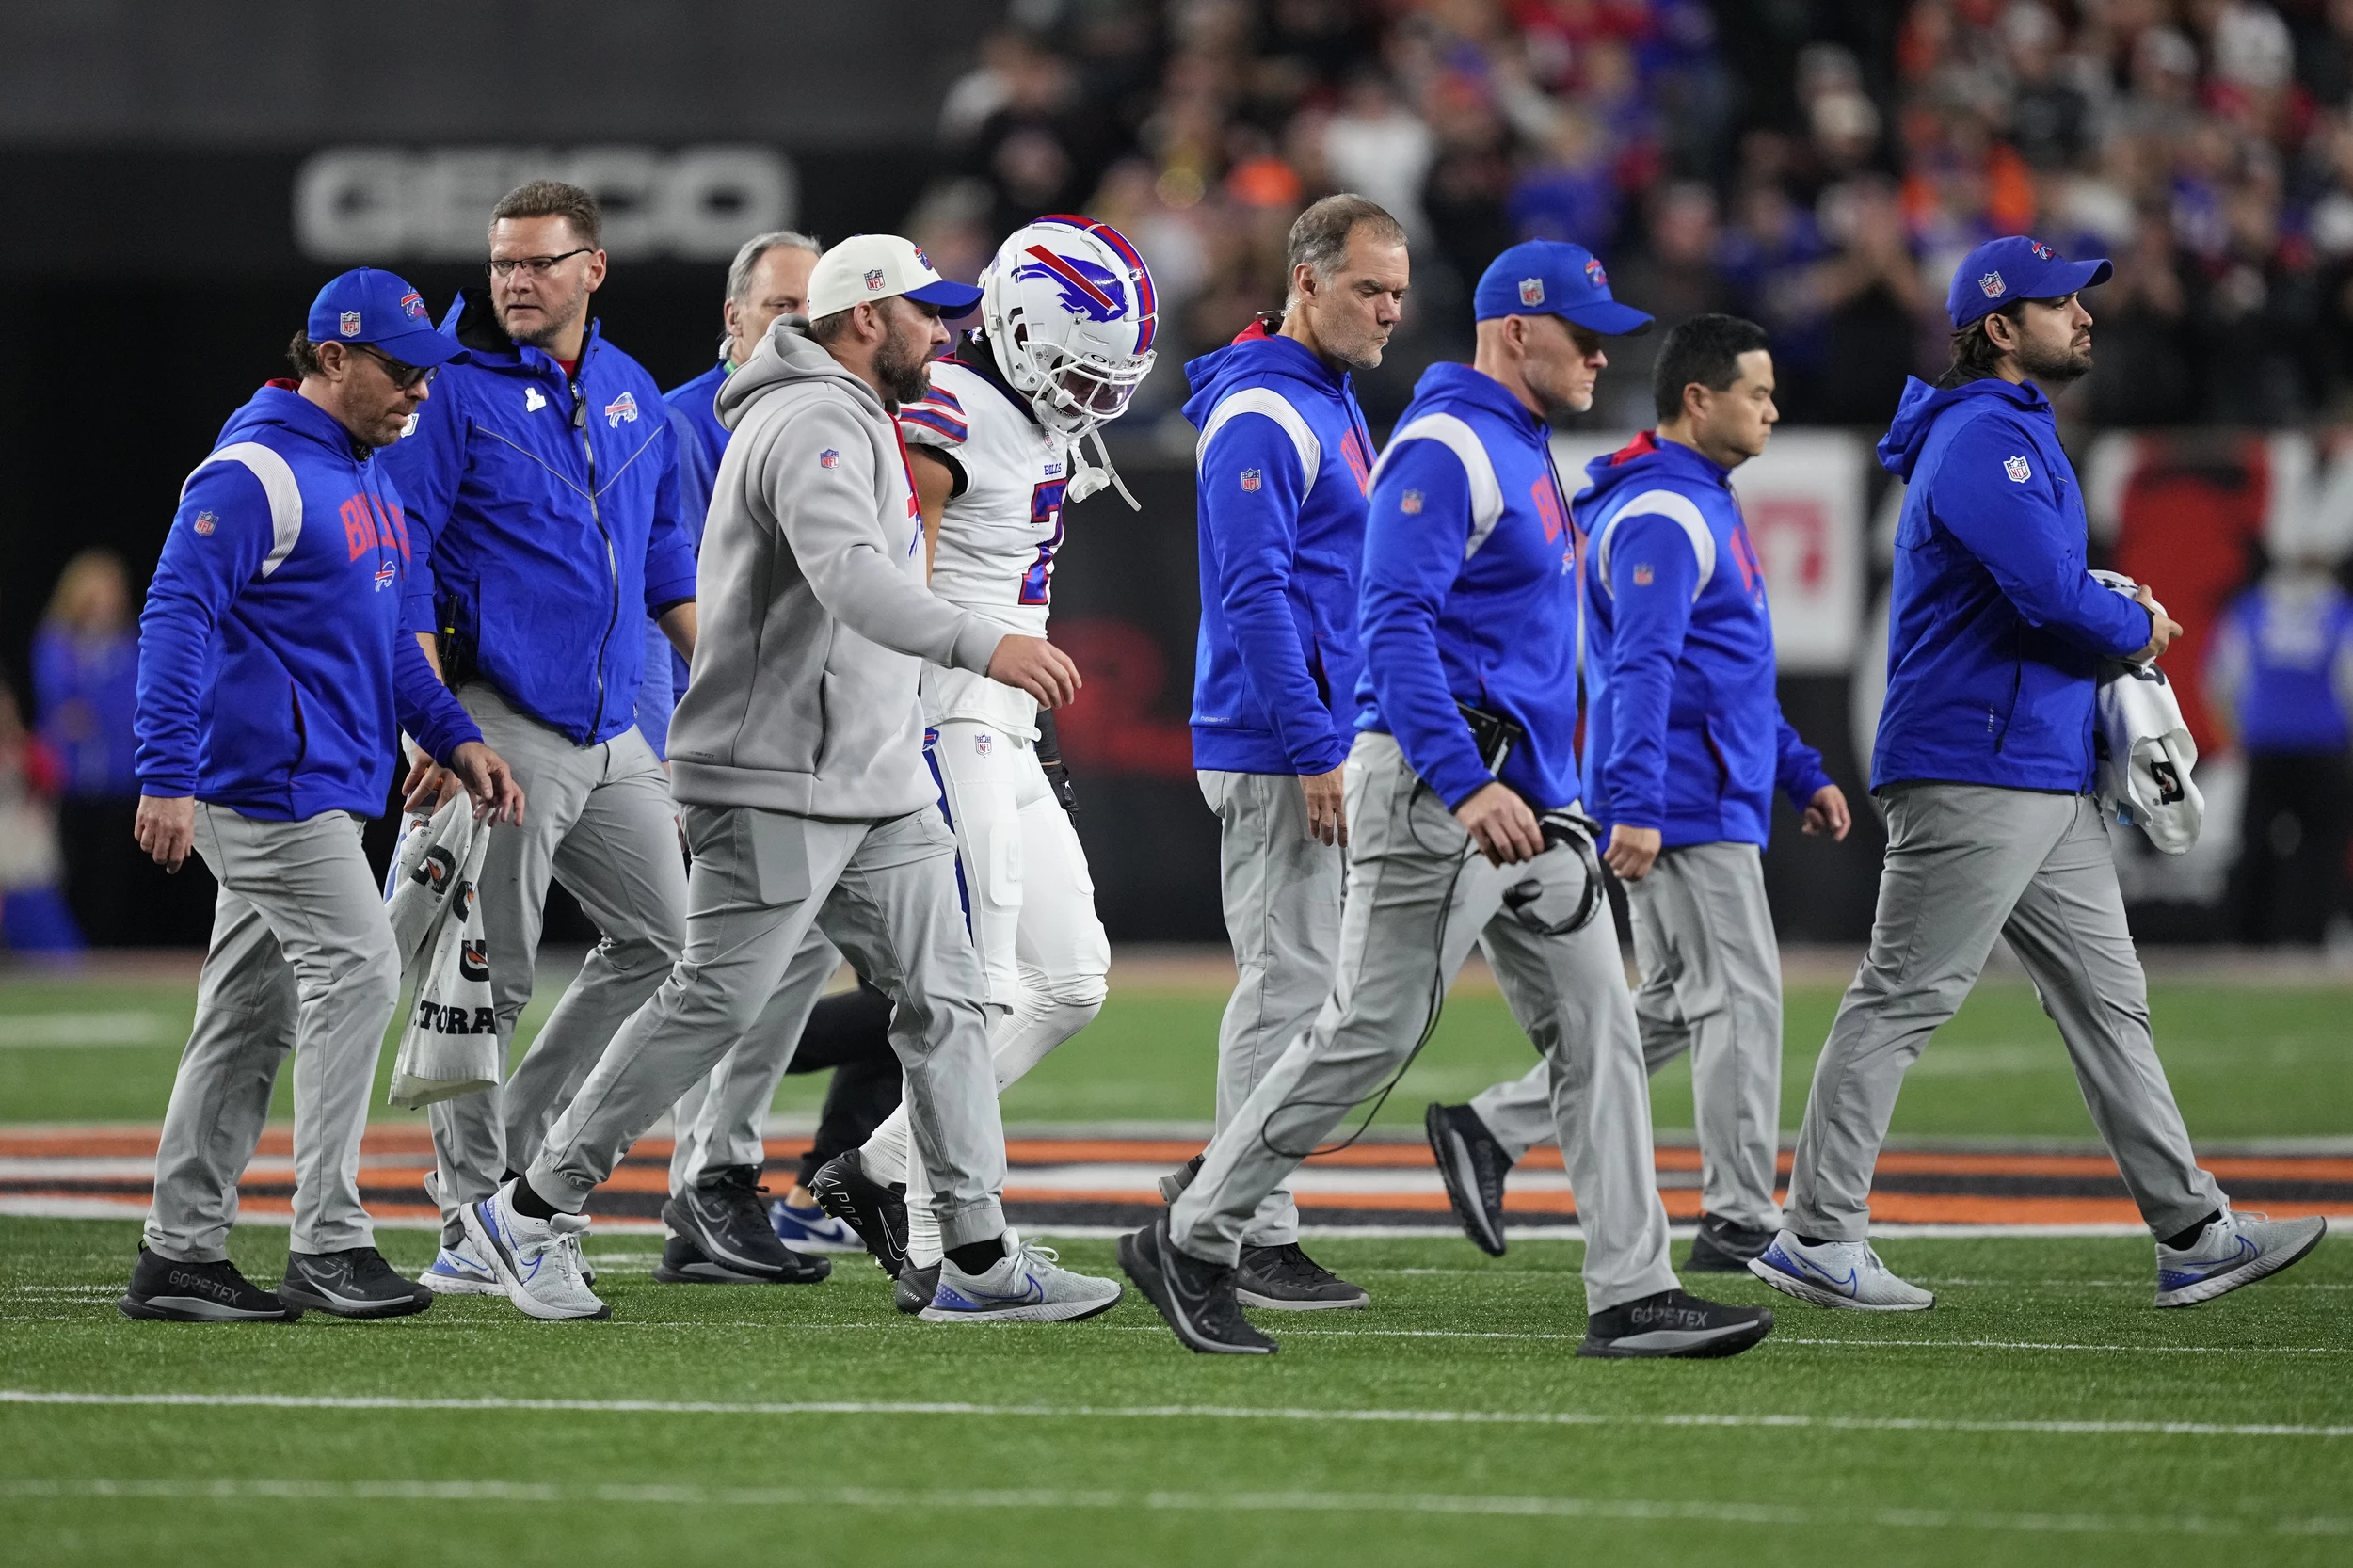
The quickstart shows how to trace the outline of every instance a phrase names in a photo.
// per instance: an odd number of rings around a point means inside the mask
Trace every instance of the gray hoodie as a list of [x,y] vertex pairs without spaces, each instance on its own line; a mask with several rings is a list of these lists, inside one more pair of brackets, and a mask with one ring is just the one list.
[[923,661],[984,674],[1004,629],[933,596],[926,587],[922,530],[895,423],[878,395],[789,320],[780,318],[746,363],[728,376],[716,396],[718,418],[733,431],[715,479],[700,556],[697,640],[689,685],[673,716],[669,747],[674,795],[686,804],[751,807],[813,817],[881,820],[922,809],[938,797],[923,760],[918,674]]

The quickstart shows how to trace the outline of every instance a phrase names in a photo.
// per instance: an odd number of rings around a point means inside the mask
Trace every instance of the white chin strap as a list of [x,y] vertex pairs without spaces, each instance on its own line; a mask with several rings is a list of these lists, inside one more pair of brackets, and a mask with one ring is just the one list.
[[[1117,473],[1108,455],[1099,424],[1089,429],[1096,458],[1096,463],[1076,466],[1065,489],[1065,501],[1075,504],[1108,488],[1115,488],[1133,511],[1141,512],[1141,506]],[[1075,463],[1077,457],[1077,446],[1075,442],[1072,450]]]

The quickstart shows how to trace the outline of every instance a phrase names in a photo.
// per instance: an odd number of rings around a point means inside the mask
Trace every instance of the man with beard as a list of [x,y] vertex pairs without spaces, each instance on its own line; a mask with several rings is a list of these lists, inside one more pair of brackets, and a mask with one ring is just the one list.
[[708,517],[702,562],[710,627],[670,729],[672,781],[693,853],[684,952],[666,983],[616,1036],[523,1175],[466,1210],[464,1223],[524,1313],[545,1319],[606,1316],[564,1242],[586,1227],[578,1211],[632,1142],[770,1010],[820,984],[829,968],[803,962],[816,931],[890,999],[913,1137],[928,1173],[945,1256],[927,1321],[1071,1320],[1108,1310],[1123,1294],[1117,1283],[1067,1272],[1004,1225],[1000,1199],[1005,1166],[982,971],[958,904],[954,844],[923,759],[919,678],[924,661],[987,676],[1053,708],[1076,695],[1078,669],[1044,638],[1010,632],[926,590],[921,516],[893,410],[927,393],[930,354],[949,339],[941,315],[970,311],[981,291],[939,279],[917,247],[894,235],[859,235],[829,250],[810,275],[808,325],[784,317],[718,394],[719,416],[733,431]]
[[[505,1084],[430,1107],[437,1159],[430,1190],[442,1209],[444,1248],[423,1278],[435,1290],[494,1295],[502,1289],[489,1259],[467,1248],[458,1213],[530,1159],[563,1099],[628,1016],[652,993],[679,953],[686,890],[666,779],[634,721],[650,614],[680,650],[692,653],[696,565],[678,510],[675,440],[659,389],[646,370],[603,339],[586,312],[606,271],[597,199],[580,186],[540,180],[508,192],[491,214],[488,292],[462,291],[440,327],[465,351],[384,457],[420,538],[404,616],[488,741],[508,760],[533,805],[528,822],[494,830],[480,883],[498,1035],[504,1048],[530,996],[549,878],[562,882],[603,936]],[[433,786],[423,757],[410,779],[412,800]]]
[[[1220,825],[1222,902],[1239,974],[1219,1031],[1215,1124],[1222,1130],[1283,1050],[1307,1027],[1329,989],[1340,929],[1347,829],[1340,787],[1360,664],[1354,615],[1372,443],[1354,395],[1351,373],[1376,368],[1400,320],[1410,272],[1405,232],[1387,212],[1358,195],[1334,195],[1308,207],[1289,233],[1289,291],[1283,315],[1262,317],[1229,344],[1186,365],[1193,393],[1184,411],[1201,431],[1197,459],[1201,613],[1192,722],[1198,783]],[[1239,1287],[1244,1304],[1288,1311],[1364,1307],[1369,1295],[1302,1252],[1295,1204],[1280,1184],[1266,1194],[1243,1239]],[[1160,1183],[1172,1202],[1202,1168],[1198,1156]]]
[[1971,990],[1997,935],[2007,937],[2060,1031],[2089,1111],[2155,1240],[2157,1307],[2194,1305],[2283,1269],[2317,1245],[2327,1223],[2237,1214],[2197,1160],[2152,1040],[2146,994],[2094,789],[2095,679],[2099,660],[2153,661],[2181,631],[2144,586],[2129,600],[2089,575],[2082,488],[2060,444],[2046,388],[2065,387],[2090,370],[2091,319],[2077,292],[2108,279],[2108,261],[2069,262],[2040,242],[2015,235],[1980,246],[1963,261],[1950,287],[1951,364],[1935,387],[1912,379],[1879,456],[1908,485],[1897,537],[1886,697],[1874,748],[1872,787],[1886,818],[1889,839],[1871,943],[1817,1064],[1780,1234],[1749,1269],[1776,1290],[1822,1306],[1881,1311],[1928,1310],[1935,1296],[1890,1272],[1868,1243],[1868,1189],[1904,1072]]
[[1574,535],[1549,450],[1549,416],[1590,408],[1607,336],[1642,330],[1651,318],[1611,298],[1600,263],[1576,245],[1535,240],[1498,255],[1476,288],[1477,359],[1428,370],[1371,479],[1358,617],[1364,669],[1345,780],[1351,838],[1335,985],[1310,1029],[1283,1053],[1213,1139],[1197,1176],[1153,1227],[1121,1240],[1120,1261],[1189,1349],[1210,1353],[1268,1354],[1276,1345],[1241,1317],[1235,1261],[1258,1205],[1356,1102],[1382,1090],[1432,1035],[1444,992],[1476,942],[1486,953],[1515,1017],[1552,1064],[1553,1115],[1585,1236],[1586,1356],[1717,1357],[1739,1354],[1770,1333],[1771,1313],[1692,1299],[1677,1288],[1653,1164],[1647,1082],[1637,1021],[1577,803],[1575,688],[1578,616]]

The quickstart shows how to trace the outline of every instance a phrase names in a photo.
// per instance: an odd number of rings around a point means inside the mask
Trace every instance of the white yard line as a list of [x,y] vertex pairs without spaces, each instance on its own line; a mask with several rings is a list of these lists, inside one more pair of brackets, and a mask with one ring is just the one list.
[[1782,1505],[1688,1499],[1642,1499],[1433,1493],[1239,1492],[1126,1492],[1105,1489],[920,1490],[863,1487],[716,1487],[688,1484],[554,1484],[472,1480],[191,1480],[184,1479],[0,1480],[0,1496],[14,1499],[114,1499],[195,1501],[404,1501],[779,1508],[857,1508],[896,1512],[971,1509],[1144,1511],[1202,1513],[1316,1512],[1594,1519],[1641,1523],[1714,1523],[1742,1526],[1862,1525],[1910,1530],[1969,1529],[1998,1533],[2329,1536],[2353,1534],[2353,1516],[2322,1515],[2274,1519],[2201,1515],[2000,1512],[1924,1509],[1808,1510]]
[[1817,1429],[1837,1431],[2342,1439],[2353,1436],[2353,1426],[2124,1421],[2004,1420],[1706,1413],[1649,1415],[1582,1412],[1520,1412],[1190,1405],[989,1404],[955,1401],[709,1401],[186,1393],[98,1393],[0,1389],[0,1404],[459,1412],[538,1411],[573,1413],[776,1416],[816,1415],[1016,1417],[1061,1419],[1191,1419],[1510,1426]]

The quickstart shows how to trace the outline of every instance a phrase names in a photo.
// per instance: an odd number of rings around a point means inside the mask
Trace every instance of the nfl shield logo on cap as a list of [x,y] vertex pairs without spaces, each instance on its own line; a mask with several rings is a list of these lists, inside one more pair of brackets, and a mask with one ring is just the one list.
[[1518,294],[1521,304],[1529,306],[1542,305],[1545,298],[1544,283],[1542,278],[1527,278],[1520,280],[1518,286]]
[[864,286],[870,291],[879,291],[884,285],[886,276],[882,268],[869,269],[863,275]]
[[2006,283],[2001,274],[1997,271],[1986,273],[1978,279],[1978,287],[1987,298],[1999,298],[2006,291]]
[[361,330],[361,312],[358,311],[344,311],[340,313],[339,330],[342,336],[347,338],[357,337]]

